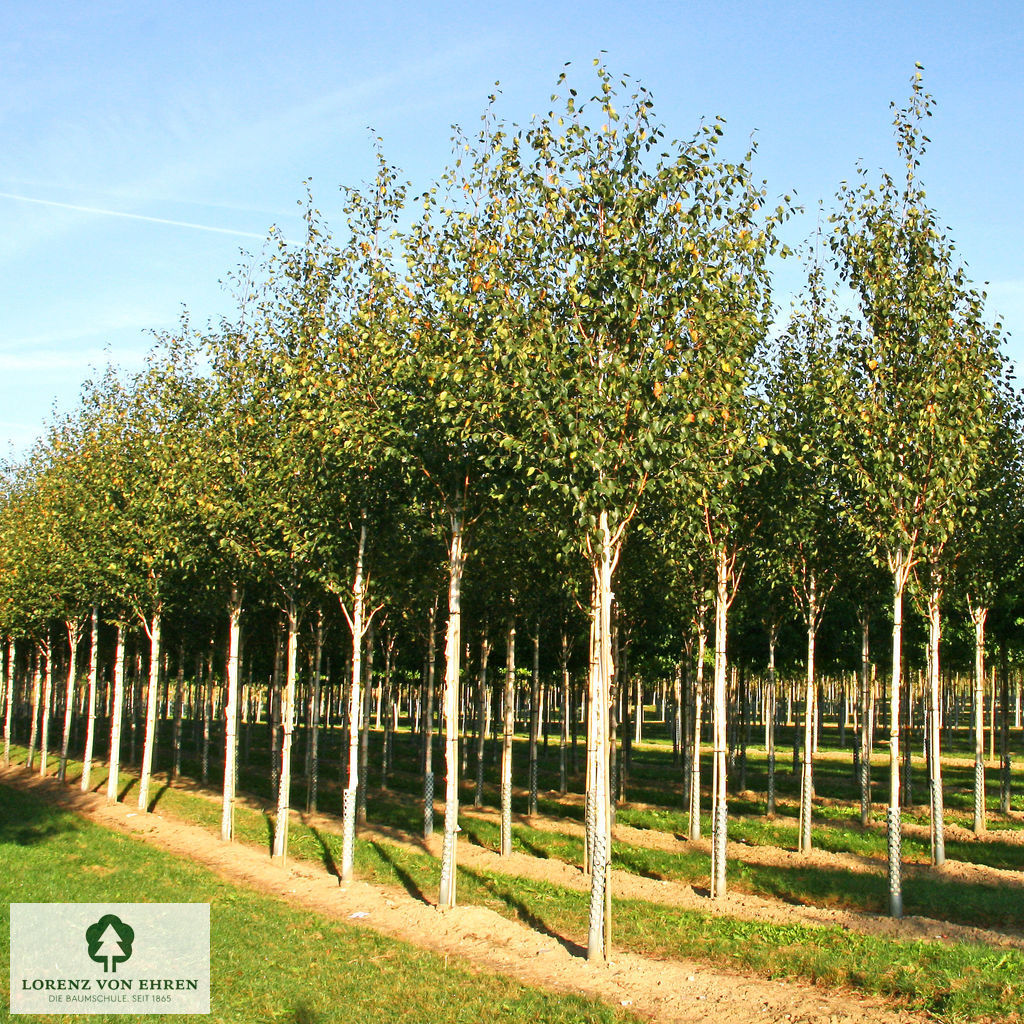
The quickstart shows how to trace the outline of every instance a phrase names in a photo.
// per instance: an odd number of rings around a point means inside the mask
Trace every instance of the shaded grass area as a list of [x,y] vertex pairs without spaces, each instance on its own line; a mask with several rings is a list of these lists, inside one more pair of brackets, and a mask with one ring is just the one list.
[[[668,725],[648,708],[643,730],[644,743],[633,746],[628,773],[627,800],[671,807],[683,807],[681,769],[669,738]],[[973,803],[973,744],[965,715],[943,733],[944,787],[948,822],[970,826]],[[825,722],[815,763],[815,790],[823,799],[859,803],[859,784],[853,768],[853,728],[846,729],[843,740],[834,720]],[[270,799],[270,755],[266,723],[242,724],[239,769],[242,788]],[[339,812],[348,737],[337,722],[320,733],[322,807]],[[421,793],[422,738],[410,731],[406,716],[394,734],[391,787],[412,796]],[[802,730],[781,722],[776,729],[777,755],[776,789],[781,800],[797,799],[800,779],[792,769],[790,754],[794,737],[802,742]],[[746,796],[767,791],[767,765],[762,727],[751,728],[746,753]],[[919,726],[911,737],[913,793],[918,803],[907,814],[927,820],[927,779]],[[538,774],[541,791],[556,790],[559,780],[558,722],[550,723],[550,743],[539,744]],[[1024,829],[1024,818],[999,814],[1000,769],[989,760],[986,773],[986,802],[994,827]],[[182,731],[184,774],[199,777],[202,735],[194,722],[186,722]],[[872,757],[872,784],[875,802],[884,801],[888,774],[887,751],[879,728]],[[520,721],[514,744],[513,783],[524,788],[529,783],[525,723]],[[570,792],[582,793],[585,729],[579,722],[576,754],[566,751]],[[383,736],[380,728],[370,729],[368,778],[373,789],[380,781]],[[498,785],[500,739],[488,738],[484,760],[484,782],[490,788]],[[209,753],[210,779],[220,777],[223,742],[222,725],[214,720]],[[1024,809],[1024,761],[1016,757],[1012,764],[1012,804],[1018,811]],[[166,768],[171,756],[172,722],[165,718],[160,724],[157,764]],[[297,722],[295,734],[296,765],[305,752],[309,730]],[[469,745],[466,777],[476,777],[476,738]],[[98,721],[97,757],[105,756],[107,723]],[[739,782],[739,751],[729,767],[730,789]],[[294,805],[305,804],[305,787],[296,772]],[[435,769],[443,762],[439,730],[435,730]],[[1014,728],[1010,744],[1019,750],[1020,735]],[[125,753],[132,724],[130,717],[125,726]],[[135,747],[141,749],[141,726],[138,722]],[[18,732],[27,735],[25,721],[16,721]]]
[[[211,1014],[203,1020],[308,1024],[364,1024],[366,1020],[415,1024],[425,1021],[459,1024],[479,1021],[622,1024],[636,1020],[626,1013],[586,998],[541,991],[500,976],[487,976],[410,945],[289,907],[282,901],[224,881],[207,870],[49,806],[31,794],[0,785],[0,869],[4,902],[209,902],[211,906]],[[74,1021],[71,1015],[24,1015],[22,1021]],[[9,926],[0,928],[0,957],[8,958]],[[89,1020],[119,1023],[125,1016],[98,1013]],[[4,971],[0,992],[9,1001],[8,979]],[[168,1020],[196,1019],[179,1015],[165,1015]]]

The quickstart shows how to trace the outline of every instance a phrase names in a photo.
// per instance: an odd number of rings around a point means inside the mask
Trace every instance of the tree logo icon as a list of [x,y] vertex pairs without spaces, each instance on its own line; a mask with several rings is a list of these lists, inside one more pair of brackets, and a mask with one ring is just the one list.
[[127,961],[132,956],[132,945],[134,938],[134,930],[114,915],[108,913],[86,929],[89,956],[93,961],[104,964],[104,972],[116,972],[117,964]]

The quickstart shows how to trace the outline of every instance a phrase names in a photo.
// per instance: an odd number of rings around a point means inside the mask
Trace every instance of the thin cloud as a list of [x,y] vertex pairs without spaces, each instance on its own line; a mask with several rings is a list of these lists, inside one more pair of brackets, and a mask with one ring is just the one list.
[[[128,185],[102,188],[90,183],[88,189],[90,196],[102,201],[120,204],[135,204],[141,202],[171,203],[183,206],[251,215],[258,215],[267,219],[268,223],[297,215],[291,205],[286,208],[275,208],[234,200],[209,200],[143,189],[141,185]],[[16,189],[19,195],[24,191],[79,195],[84,185],[49,178],[35,177],[6,177],[0,184],[1,189]]]
[[100,365],[104,365],[113,359],[120,368],[143,366],[145,359],[145,352],[122,350],[115,352],[103,349],[78,352],[51,350],[39,350],[28,352],[0,352],[0,372],[49,372],[72,369],[81,370]]
[[304,90],[300,101],[270,111],[256,121],[248,118],[238,128],[226,134],[219,132],[187,153],[187,158],[163,165],[159,173],[135,186],[141,195],[178,194],[183,188],[202,180],[210,180],[235,169],[241,152],[249,162],[267,163],[267,138],[278,139],[278,147],[268,152],[301,151],[312,142],[371,125],[382,131],[397,118],[409,116],[416,109],[429,110],[439,104],[439,89],[446,88],[448,101],[455,95],[473,95],[477,91],[466,85],[451,86],[468,76],[456,72],[489,60],[508,45],[504,38],[488,35],[466,41],[412,63],[401,62],[400,67],[316,95]]
[[92,321],[84,327],[78,318],[73,326],[38,333],[5,336],[0,331],[0,353],[6,352],[23,353],[31,348],[58,350],[68,345],[86,345],[92,350],[113,351],[114,345],[113,334],[150,334],[154,331],[172,327],[180,320],[168,320],[158,307],[141,306],[137,307],[126,306]]
[[42,199],[10,193],[0,192],[0,198],[4,198],[39,205],[59,208],[84,213],[122,218],[233,236],[263,240],[266,236],[261,234],[177,220],[108,209]]
[[[415,83],[445,72],[448,85],[452,68],[480,61],[481,53],[493,51],[503,41],[485,38],[473,46],[463,44],[394,71],[386,72],[273,111],[256,122],[250,121],[229,134],[218,133],[193,148],[186,159],[164,163],[158,174],[122,185],[116,190],[131,204],[158,201],[161,196],[176,195],[199,180],[211,180],[234,168],[240,152],[253,159],[268,137],[288,140],[284,148],[297,150],[328,132],[335,133],[367,124],[387,125],[400,111],[408,117],[410,108],[429,107],[437,102],[437,94],[427,89],[431,101],[407,99]],[[267,233],[248,232],[189,221],[145,215],[112,208],[38,198],[19,191],[0,191],[0,198],[98,216],[106,216],[172,226],[247,239],[266,241]],[[228,203],[205,203],[211,207],[229,209]],[[37,228],[30,237],[38,245],[41,236]],[[288,220],[292,214],[272,217],[275,221]]]

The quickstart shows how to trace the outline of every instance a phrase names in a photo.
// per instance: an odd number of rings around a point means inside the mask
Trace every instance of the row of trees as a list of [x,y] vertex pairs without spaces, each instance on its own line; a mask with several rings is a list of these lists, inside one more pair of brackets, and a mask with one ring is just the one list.
[[[859,175],[840,187],[830,230],[809,247],[806,290],[780,330],[770,285],[791,199],[773,207],[747,156],[735,162],[720,157],[721,121],[702,124],[689,140],[670,141],[654,117],[651,95],[597,66],[597,95],[584,104],[564,76],[550,112],[524,127],[501,122],[490,105],[474,138],[455,133],[453,165],[422,198],[411,226],[400,231],[414,205],[397,171],[380,156],[374,183],[345,191],[348,238],[336,244],[309,196],[301,245],[277,236],[236,278],[237,314],[214,329],[164,339],[145,372],[126,382],[113,372],[84,386],[82,402],[7,473],[0,515],[0,632],[38,643],[51,681],[50,623],[64,622],[72,653],[97,609],[118,628],[114,708],[123,706],[123,635],[136,621],[148,636],[150,676],[139,802],[147,807],[164,620],[222,604],[227,637],[223,832],[230,840],[240,639],[246,614],[258,603],[276,605],[286,621],[275,855],[286,850],[300,619],[335,601],[351,632],[349,773],[343,808],[343,876],[352,874],[366,631],[411,615],[433,638],[439,593],[448,593],[442,694],[446,784],[440,904],[455,904],[464,577],[471,585],[483,687],[494,630],[557,620],[565,652],[574,638],[574,608],[586,612],[588,861],[593,877],[588,955],[606,955],[610,850],[609,711],[616,666],[613,630],[636,640],[654,627],[654,606],[668,608],[692,692],[701,695],[705,660],[712,672],[712,894],[725,892],[728,616],[744,580],[747,617],[763,619],[772,667],[778,631],[797,608],[807,637],[801,848],[810,848],[816,639],[830,596],[843,591],[863,622],[862,712],[869,698],[868,626],[880,588],[888,586],[892,611],[889,826],[891,913],[900,915],[900,692],[904,595],[910,587],[928,614],[933,858],[942,863],[942,785],[939,767],[940,631],[947,594],[962,595],[977,629],[977,686],[982,686],[985,616],[1013,579],[1021,514],[1019,409],[1000,354],[1000,340],[917,179],[931,103],[916,72],[908,107],[894,111],[900,174]],[[691,810],[700,802],[699,711],[690,720]],[[61,772],[66,760],[77,665],[68,665]],[[94,720],[95,655],[89,670],[88,720]],[[110,752],[116,769],[118,710]]]

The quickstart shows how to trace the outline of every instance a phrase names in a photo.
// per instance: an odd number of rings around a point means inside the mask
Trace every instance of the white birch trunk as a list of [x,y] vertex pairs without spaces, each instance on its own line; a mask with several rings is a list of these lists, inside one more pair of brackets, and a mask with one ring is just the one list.
[[10,767],[10,753],[12,720],[13,714],[15,679],[15,644],[13,638],[7,638],[7,682],[5,694],[4,743],[4,761],[5,767]]
[[362,696],[362,646],[365,597],[364,578],[364,561],[366,538],[365,518],[361,524],[352,593],[352,616],[342,606],[351,629],[352,637],[352,671],[349,698],[349,740],[347,785],[343,794],[342,840],[342,881],[350,881],[353,875],[355,835],[356,800],[359,776],[359,732],[363,707]]
[[59,781],[66,781],[66,773],[69,750],[74,698],[74,689],[77,670],[77,649],[82,633],[82,625],[76,620],[67,619],[65,623],[68,636],[69,648],[69,658],[65,696],[65,704],[61,751],[58,772]]
[[505,857],[510,856],[512,851],[512,765],[514,722],[515,682],[515,645],[516,631],[514,618],[510,618],[507,634],[507,651],[503,706],[503,737],[500,790],[500,856]]
[[570,678],[568,663],[568,637],[563,627],[561,641],[562,706],[561,711],[559,749],[559,792],[563,797],[567,792],[567,760],[570,737],[570,707],[571,703]]
[[160,663],[161,641],[162,603],[158,603],[147,629],[150,640],[150,657],[146,712],[145,735],[140,780],[138,804],[139,810],[147,811],[157,720],[157,707]]
[[807,651],[805,706],[805,728],[801,780],[799,834],[799,852],[809,854],[812,848],[811,825],[813,798],[813,764],[815,725],[817,719],[815,667],[815,645],[818,614],[816,582],[813,572],[810,576],[806,598]]
[[45,661],[45,669],[41,707],[40,742],[40,777],[45,776],[48,758],[48,739],[53,687],[52,651],[49,635],[41,647]]
[[931,814],[931,856],[933,865],[940,866],[945,863],[944,830],[944,808],[940,751],[941,742],[940,695],[941,588],[937,585],[930,590],[928,597],[929,647],[928,713],[929,787]]
[[533,658],[531,680],[531,696],[529,750],[529,782],[528,815],[536,815],[538,804],[538,745],[540,722],[540,689],[539,656],[540,639],[539,634],[539,623],[535,623],[533,642]]
[[590,711],[593,733],[593,762],[590,777],[592,814],[594,819],[592,848],[590,853],[591,885],[587,954],[588,960],[608,960],[610,953],[610,901],[611,829],[609,763],[609,707],[613,672],[611,638],[612,579],[618,552],[609,527],[607,512],[602,510],[599,517],[600,550],[594,552],[593,564],[595,597],[594,606],[594,653],[590,684]]
[[586,725],[585,780],[585,833],[583,867],[584,874],[591,875],[591,857],[595,839],[596,817],[593,804],[594,789],[593,776],[598,755],[596,745],[595,718],[591,711],[593,704],[593,681],[597,674],[599,625],[598,598],[598,581],[596,573],[592,583],[588,648],[588,672],[583,711]]
[[42,656],[41,647],[37,644],[33,657],[31,708],[31,718],[29,742],[27,757],[27,767],[29,771],[33,771],[34,761],[39,733],[39,714],[41,698],[42,676],[41,660]]
[[727,656],[728,586],[729,567],[726,554],[723,550],[718,553],[716,571],[714,693],[713,709],[714,765],[712,806],[711,897],[717,899],[725,895],[726,885],[727,813]]
[[973,829],[977,835],[987,830],[986,817],[984,745],[984,694],[985,672],[985,627],[988,611],[987,607],[970,603],[970,613],[975,629],[974,699],[974,720],[973,724],[975,760],[974,785],[974,814]]
[[459,713],[461,630],[461,584],[465,559],[462,515],[457,511],[451,518],[451,541],[449,563],[449,612],[445,653],[446,661],[444,699],[446,780],[446,796],[439,899],[439,905],[445,909],[456,905],[456,861],[459,802]]
[[294,717],[297,654],[298,620],[297,610],[294,598],[290,598],[287,610],[287,636],[286,677],[281,709],[282,729],[277,808],[272,856],[282,860],[286,857],[289,819],[291,775],[291,752]]
[[108,803],[116,802],[119,777],[119,771],[121,736],[124,699],[125,627],[120,621],[116,627],[113,694],[110,727],[110,742],[106,799]]
[[82,792],[89,792],[95,733],[96,705],[98,673],[98,636],[99,630],[98,607],[93,606],[91,616],[90,650],[88,676],[88,690],[86,711],[87,721],[85,746],[83,757],[83,769],[80,786]]
[[242,609],[242,596],[240,587],[232,582],[228,609],[229,615],[229,637],[227,667],[227,696],[225,710],[224,771],[223,780],[221,834],[222,841],[229,842],[233,839],[234,801],[236,786],[236,726],[238,714],[240,621]]
[[902,851],[900,805],[900,742],[899,738],[902,659],[902,615],[903,593],[910,569],[909,558],[901,554],[892,561],[894,584],[893,609],[892,661],[890,695],[890,790],[887,817],[888,883],[890,916],[901,918],[903,914],[902,879]]

